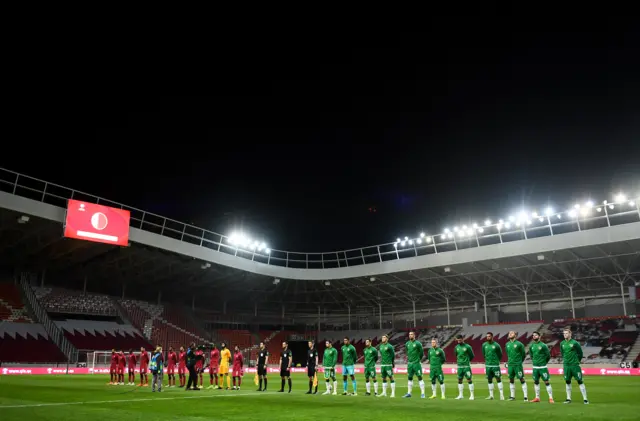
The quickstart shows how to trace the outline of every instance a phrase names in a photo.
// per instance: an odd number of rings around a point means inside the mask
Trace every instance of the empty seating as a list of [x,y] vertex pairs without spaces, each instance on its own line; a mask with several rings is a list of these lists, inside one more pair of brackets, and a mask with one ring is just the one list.
[[72,313],[92,315],[117,315],[117,311],[113,305],[111,298],[105,295],[85,293],[81,291],[76,291],[58,288],[45,288],[35,287],[34,291],[39,302],[47,312],[60,313]]
[[[563,338],[563,329],[568,326],[572,329],[572,337],[582,344],[585,357],[584,363],[598,363],[617,364],[623,361],[627,356],[638,337],[637,319],[619,317],[598,318],[556,321],[549,326],[553,341],[547,342],[551,347],[552,363],[561,363],[560,343]],[[633,355],[629,358],[634,359]]]
[[10,283],[0,283],[0,320],[4,321],[20,323],[32,323],[34,322],[29,315],[24,305],[19,287]]
[[48,337],[42,325],[33,323],[29,324],[8,322],[0,323],[0,361],[10,363],[56,363],[66,361],[65,357],[59,349]]
[[82,320],[68,320],[55,322],[63,331],[66,338],[79,350],[109,350],[114,349],[123,350],[138,349],[142,346],[150,350],[150,344],[132,325],[122,325],[115,322],[92,321]]

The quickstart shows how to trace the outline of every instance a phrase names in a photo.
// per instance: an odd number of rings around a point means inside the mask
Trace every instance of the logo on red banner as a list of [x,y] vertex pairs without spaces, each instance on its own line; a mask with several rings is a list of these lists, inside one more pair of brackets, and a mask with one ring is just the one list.
[[130,213],[128,210],[118,209],[91,203],[83,202],[70,199],[68,203],[65,225],[64,235],[65,237],[117,245],[127,246],[129,241],[129,235]]

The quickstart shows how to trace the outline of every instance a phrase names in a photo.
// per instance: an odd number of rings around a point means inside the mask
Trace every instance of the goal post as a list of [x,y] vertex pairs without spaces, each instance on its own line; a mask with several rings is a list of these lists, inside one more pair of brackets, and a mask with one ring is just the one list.
[[[111,363],[111,359],[112,351],[94,351],[87,353],[87,368],[89,369],[89,373],[94,374],[109,374]],[[133,351],[137,358],[136,373],[139,372],[141,351]],[[125,352],[125,356],[127,360],[125,364],[125,374],[128,370],[128,360],[129,352]],[[149,359],[152,355],[147,351]]]

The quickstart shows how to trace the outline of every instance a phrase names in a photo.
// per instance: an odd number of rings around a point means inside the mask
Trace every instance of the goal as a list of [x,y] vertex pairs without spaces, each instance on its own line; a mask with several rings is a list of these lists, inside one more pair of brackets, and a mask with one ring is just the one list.
[[[110,369],[111,361],[111,357],[112,351],[95,351],[87,353],[87,364],[90,373],[95,374],[108,374]],[[139,370],[140,358],[141,352],[137,351],[134,352],[137,358],[136,371],[137,373]],[[125,357],[127,357],[127,362],[125,365],[125,373],[128,369],[128,360],[129,352],[125,352]],[[151,357],[150,353],[147,351],[149,358]]]

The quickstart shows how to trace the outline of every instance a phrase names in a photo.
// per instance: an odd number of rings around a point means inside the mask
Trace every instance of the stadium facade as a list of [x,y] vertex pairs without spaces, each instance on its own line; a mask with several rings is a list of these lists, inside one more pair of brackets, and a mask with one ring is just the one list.
[[[247,327],[265,330],[256,335],[276,343],[278,339],[301,337],[333,338],[333,330],[359,331],[359,335],[379,337],[380,332],[391,332],[399,342],[405,328],[439,326],[436,330],[421,330],[421,336],[442,335],[443,342],[464,328],[473,340],[473,325],[499,323],[521,323],[525,332],[542,326],[541,320],[619,316],[630,316],[635,328],[637,284],[640,279],[640,213],[637,200],[592,206],[592,211],[533,214],[514,221],[456,227],[436,235],[420,235],[377,246],[326,253],[297,253],[236,245],[226,236],[3,169],[0,181],[0,275],[6,280],[19,282],[20,289],[0,291],[0,304],[11,306],[11,297],[24,299],[38,322],[29,328],[16,323],[4,323],[0,336],[44,338],[59,347],[65,359],[83,349],[101,349],[99,343],[125,343],[134,348],[156,340],[177,346],[191,340],[204,341],[223,338],[252,350],[256,343]],[[124,247],[66,238],[62,236],[68,199],[130,210],[129,244]],[[624,332],[616,334],[616,354],[625,356],[639,345]],[[89,323],[58,317],[72,312],[126,321],[125,325],[93,320]],[[6,320],[17,323],[30,317],[16,305]],[[553,323],[545,327],[552,338]],[[69,289],[55,292],[56,286]]]

